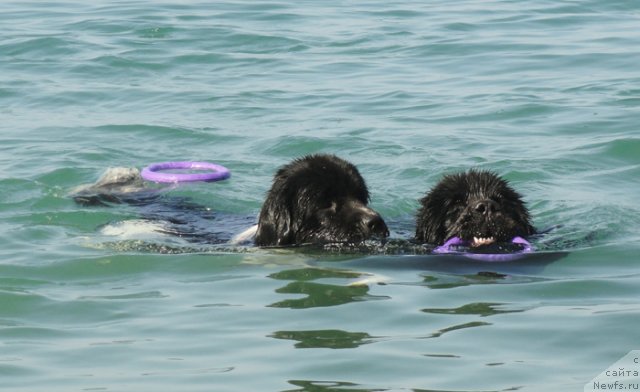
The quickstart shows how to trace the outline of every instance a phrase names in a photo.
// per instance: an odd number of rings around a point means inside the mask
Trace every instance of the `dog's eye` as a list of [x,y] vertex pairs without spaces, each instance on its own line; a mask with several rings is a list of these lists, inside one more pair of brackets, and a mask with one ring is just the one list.
[[458,210],[463,209],[466,204],[467,203],[460,198],[457,198],[453,200],[453,202],[450,207],[452,209]]
[[453,201],[455,202],[449,204],[446,208],[445,210],[447,214],[450,214],[455,216],[459,214],[464,210],[465,206],[461,201]]
[[317,219],[321,222],[322,222],[327,219],[333,219],[334,216],[336,216],[338,206],[336,202],[331,202],[329,203],[324,205],[313,213]]
[[464,206],[460,205],[456,205],[452,207],[449,210],[448,214],[452,215],[453,216],[459,216],[465,210]]
[[323,211],[324,210],[328,212],[332,212],[335,213],[338,209],[338,204],[334,201],[329,201],[331,202],[327,202],[323,207]]

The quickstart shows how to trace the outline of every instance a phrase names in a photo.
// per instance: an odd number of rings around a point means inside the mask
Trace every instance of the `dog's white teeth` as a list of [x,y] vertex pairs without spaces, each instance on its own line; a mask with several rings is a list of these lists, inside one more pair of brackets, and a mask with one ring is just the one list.
[[495,242],[495,238],[493,237],[474,237],[473,240],[473,246],[476,246],[489,245]]

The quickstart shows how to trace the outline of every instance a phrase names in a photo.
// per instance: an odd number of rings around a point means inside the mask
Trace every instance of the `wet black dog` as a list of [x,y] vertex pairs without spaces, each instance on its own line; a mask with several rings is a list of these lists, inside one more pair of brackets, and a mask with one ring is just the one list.
[[93,206],[107,206],[123,203],[139,206],[141,219],[113,224],[106,227],[111,232],[138,235],[143,232],[167,234],[183,238],[193,242],[213,244],[245,244],[255,242],[259,246],[279,246],[309,244],[344,243],[356,244],[372,237],[386,238],[389,234],[386,224],[377,212],[368,207],[369,193],[364,180],[354,165],[333,155],[312,155],[295,160],[281,168],[276,174],[271,188],[261,210],[258,225],[242,231],[253,217],[235,217],[228,214],[213,213],[209,209],[182,198],[165,196],[160,189],[148,188],[136,168],[111,168],[94,184],[82,186],[72,192],[72,196],[79,204]]
[[516,236],[526,237],[536,232],[530,221],[530,215],[519,193],[512,189],[507,182],[493,172],[477,170],[470,171],[446,176],[420,200],[421,206],[417,214],[416,241],[438,245],[453,237],[458,237],[465,241],[472,247],[476,247],[511,241]]
[[335,243],[358,243],[373,237],[386,238],[389,234],[388,228],[379,214],[368,206],[369,194],[366,183],[354,165],[333,155],[310,155],[293,161],[279,169],[260,212],[255,241],[257,246],[283,246],[287,245]]

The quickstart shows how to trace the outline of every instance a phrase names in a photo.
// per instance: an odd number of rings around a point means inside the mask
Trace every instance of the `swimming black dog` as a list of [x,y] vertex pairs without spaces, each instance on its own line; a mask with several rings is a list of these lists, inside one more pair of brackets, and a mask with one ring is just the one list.
[[340,243],[356,244],[372,237],[386,238],[389,234],[386,224],[377,212],[368,207],[369,193],[364,180],[354,165],[333,155],[310,155],[293,161],[280,169],[276,174],[260,213],[258,224],[248,230],[244,230],[256,218],[248,216],[235,217],[230,214],[215,213],[184,198],[165,196],[159,189],[147,187],[138,170],[131,168],[111,168],[94,184],[80,187],[71,194],[74,200],[82,205],[105,206],[123,203],[137,206],[142,219],[126,222],[113,223],[105,228],[111,233],[141,235],[146,231],[172,235],[197,243],[237,245],[254,243],[259,246],[286,246],[290,245]]
[[318,154],[306,156],[295,160],[280,168],[275,175],[273,183],[260,212],[255,241],[258,246],[281,246],[307,244],[343,243],[356,244],[375,236],[385,239],[390,233],[384,221],[379,214],[368,206],[370,196],[365,181],[353,164],[333,155]]
[[503,179],[493,172],[481,170],[470,170],[462,173],[447,175],[421,199],[417,218],[415,239],[419,242],[438,245],[453,237],[459,237],[473,247],[477,247],[511,241],[515,236],[526,237],[536,232],[530,221],[530,215],[520,195]]

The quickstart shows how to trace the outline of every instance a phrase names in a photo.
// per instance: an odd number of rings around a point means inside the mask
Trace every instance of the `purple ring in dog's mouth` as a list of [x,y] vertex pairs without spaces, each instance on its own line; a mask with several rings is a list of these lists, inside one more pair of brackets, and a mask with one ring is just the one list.
[[533,252],[533,246],[524,238],[516,236],[507,244],[519,248],[513,252],[503,253],[483,253],[469,252],[467,248],[472,248],[476,249],[479,247],[497,244],[494,237],[474,237],[473,241],[469,242],[464,240],[459,237],[452,237],[443,244],[433,249],[432,253],[441,254],[456,254],[465,256],[479,261],[498,262],[511,261],[522,257],[524,254]]

